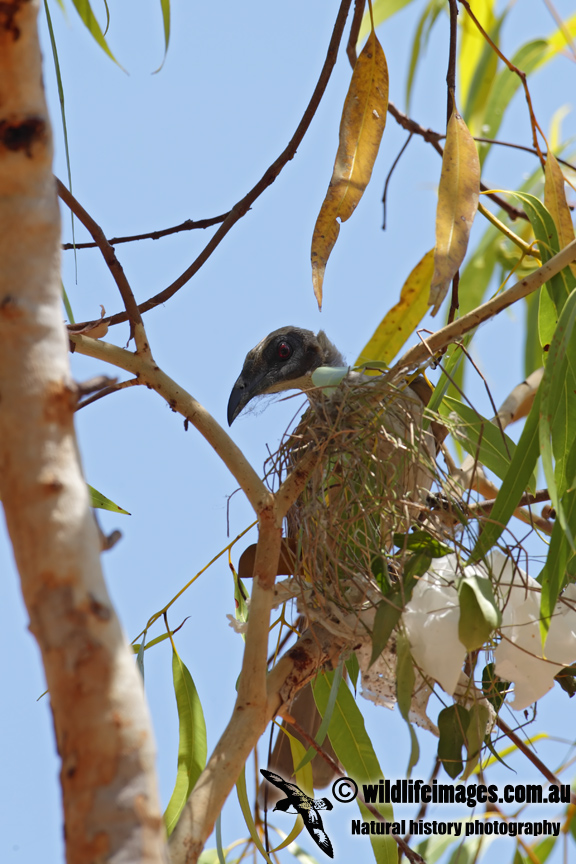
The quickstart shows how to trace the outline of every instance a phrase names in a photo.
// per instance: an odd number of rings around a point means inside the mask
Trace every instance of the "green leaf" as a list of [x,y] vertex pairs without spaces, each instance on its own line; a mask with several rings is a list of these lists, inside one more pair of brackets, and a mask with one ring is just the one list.
[[561,591],[568,581],[573,581],[568,577],[574,566],[574,553],[570,541],[570,536],[576,536],[576,488],[572,487],[562,496],[561,503],[562,512],[567,523],[567,530],[562,528],[559,518],[555,523],[553,529],[545,565],[538,577],[542,586],[540,611],[541,615],[540,626],[543,642],[547,634],[557,601]]
[[164,36],[164,41],[165,45],[164,54],[161,65],[155,71],[154,75],[161,70],[164,64],[167,54],[170,38],[171,15],[170,0],[160,0],[162,16]]
[[480,703],[475,703],[470,710],[470,720],[466,732],[466,744],[468,754],[462,780],[465,781],[469,778],[478,764],[488,725],[491,718],[490,710],[486,704]]
[[[374,26],[377,27],[386,20],[411,3],[414,0],[375,0],[372,5],[374,20]],[[363,41],[371,31],[372,27],[369,10],[367,7],[361,23],[357,45],[361,45]]]
[[174,829],[186,802],[198,778],[206,765],[207,751],[206,729],[201,704],[192,678],[188,670],[174,649],[172,657],[173,680],[179,719],[179,736],[177,776],[174,789],[164,815],[168,837]]
[[386,646],[393,630],[397,625],[405,605],[410,600],[416,581],[415,576],[422,576],[429,569],[432,559],[429,555],[417,551],[404,562],[402,584],[387,595],[376,608],[372,634],[372,653],[370,662],[371,666],[382,652]]
[[246,785],[245,767],[243,767],[236,784],[237,795],[246,826],[249,832],[251,838],[255,846],[268,864],[272,864],[272,861],[264,849],[254,822],[248,797]]
[[[174,629],[160,635],[145,644],[143,650],[146,651],[158,644],[172,637],[177,631],[181,629],[188,619],[188,615],[179,626]],[[139,654],[142,647],[140,643],[132,643],[132,649],[135,654]]]
[[399,709],[408,726],[411,740],[411,751],[407,768],[407,776],[410,776],[412,768],[417,764],[420,754],[418,740],[409,718],[410,711],[415,681],[415,675],[409,642],[405,634],[400,631],[397,636],[396,645],[397,656],[396,675],[396,692]]
[[539,440],[538,433],[539,427],[540,395],[538,391],[512,458],[510,465],[497,496],[488,521],[484,523],[469,560],[480,560],[498,540],[527,488],[537,462],[539,453]]
[[416,69],[420,58],[420,54],[425,51],[432,28],[439,14],[445,7],[444,0],[430,0],[419,20],[412,45],[406,89],[406,112],[410,114],[410,100]]
[[118,513],[125,515],[131,515],[129,512],[121,508],[101,493],[88,484],[87,484],[90,497],[90,505],[94,508],[99,509],[103,509]]
[[[430,399],[424,419],[423,426],[425,430],[429,428],[431,422],[434,418],[434,414],[439,412],[445,396],[461,365],[465,355],[459,346],[451,346],[448,350],[443,366],[443,370]],[[462,343],[466,346],[466,340],[470,340],[471,336],[469,335],[463,338]]]
[[363,349],[354,365],[357,366],[366,365],[374,368],[373,360],[378,361],[377,365],[390,363],[414,331],[427,312],[431,281],[434,270],[434,248],[426,253],[411,271],[402,288],[399,301],[388,311]]
[[[503,68],[495,78],[484,116],[483,137],[495,139],[502,122],[504,114],[511,100],[521,85],[520,77],[507,68]],[[544,61],[548,52],[548,42],[542,38],[529,42],[522,46],[512,57],[512,63],[528,75]],[[489,151],[491,145],[479,143],[479,156],[482,165]]]
[[[377,782],[384,777],[373,747],[365,728],[364,719],[346,683],[341,680],[338,696],[329,729],[330,740],[339,761],[343,766],[347,774],[354,778],[358,784]],[[370,839],[377,864],[397,864],[398,858],[397,846],[391,835],[371,835]],[[319,674],[314,685],[314,697],[322,715],[326,709],[331,689],[331,674]],[[389,823],[394,820],[393,807],[389,804],[371,804]],[[364,820],[371,820],[375,817],[357,797],[358,805]]]
[[396,645],[397,656],[396,677],[396,692],[399,710],[403,718],[408,721],[415,681],[415,675],[409,641],[404,633],[399,632],[397,636]]
[[572,664],[571,666],[563,668],[555,677],[560,686],[569,696],[571,699],[576,693],[576,664]]
[[500,626],[501,620],[501,615],[497,605],[490,579],[472,574],[466,576],[461,579],[458,589],[460,611],[459,622],[459,640],[470,652],[482,647],[496,628]]
[[358,661],[356,653],[352,652],[346,660],[345,665],[352,685],[355,691],[356,689],[360,670]]
[[[489,97],[496,78],[498,63],[498,56],[490,44],[482,36],[483,46],[470,83],[470,87],[466,96],[465,108],[463,112],[467,122],[474,134],[484,137],[482,130],[484,116]],[[489,30],[489,35],[495,44],[499,43],[500,29],[511,7],[507,7]],[[461,48],[461,62],[465,59],[462,55],[464,51],[464,46]]]
[[103,51],[119,66],[120,65],[110,50],[105,39],[101,28],[92,10],[89,0],[72,0],[73,3],[82,21],[94,39]]
[[399,592],[394,592],[390,597],[383,600],[377,605],[374,621],[372,635],[372,653],[370,663],[372,665],[385,648],[393,631],[400,619],[403,608],[403,599]]
[[[72,183],[71,166],[67,128],[65,105],[64,91],[56,42],[48,2],[44,0],[44,6],[49,34],[52,54],[53,57],[58,90],[63,134],[65,155],[69,188],[72,190]],[[75,323],[70,304],[63,283],[62,285],[64,304],[70,323]],[[71,210],[70,214],[72,237],[72,241],[75,242],[75,228],[74,215]],[[64,8],[61,0],[60,1],[61,7]],[[74,253],[76,257],[76,249]]]
[[69,323],[74,324],[75,322],[73,313],[69,299],[63,283],[62,284],[62,289],[63,301],[66,313],[67,314]]
[[[418,553],[422,553],[431,558],[440,558],[452,553],[452,548],[441,543],[428,532],[423,530],[416,530],[416,531],[405,533],[394,533],[394,546]],[[416,574],[421,576],[426,570],[421,573]]]
[[439,733],[438,756],[447,774],[454,780],[463,770],[462,751],[465,741],[465,731],[468,727],[470,720],[470,712],[461,705],[455,704],[442,710],[438,716],[438,727]]
[[[283,725],[280,734],[286,734],[289,740],[293,765],[299,767],[294,769],[295,777],[295,782],[302,791],[309,796],[313,796],[313,784],[312,767],[309,763],[305,763],[306,752],[304,747],[301,742],[292,735]],[[276,852],[289,845],[297,838],[302,831],[304,826],[302,818],[298,817],[295,821],[293,828],[285,838],[280,845],[271,850],[272,853]],[[313,756],[317,752],[311,747]]]
[[[325,711],[322,716],[322,721],[314,739],[316,744],[321,747],[325,740],[338,694],[339,684],[343,674],[343,662],[340,661],[334,672],[333,681],[329,700]],[[309,764],[316,755],[317,752],[315,748],[310,746],[307,751],[303,751],[303,755],[300,762],[294,762],[296,774]]]
[[216,848],[218,859],[219,864],[226,864],[225,859],[225,853],[223,848],[222,839],[222,812],[221,810],[216,820],[214,834],[215,832],[217,846]]
[[576,425],[576,400],[574,396],[576,389],[576,333],[573,338],[576,315],[576,288],[563,307],[550,347],[548,359],[540,386],[541,402],[539,434],[543,468],[552,505],[556,510],[558,518],[572,548],[575,548],[571,530],[560,498],[574,481],[574,476],[567,476],[566,470],[569,454],[573,444]]
[[420,754],[419,742],[414,728],[412,724],[408,723],[411,742],[411,750],[409,760],[406,771],[407,778],[409,778],[412,770],[417,764],[419,760]]
[[542,356],[541,343],[539,328],[539,307],[541,299],[545,297],[549,299],[548,291],[540,292],[536,295],[532,294],[525,298],[526,317],[525,334],[524,359],[524,375],[527,379],[530,374],[542,365]]
[[[536,237],[543,264],[547,262],[560,251],[560,247],[557,230],[552,216],[542,202],[535,196],[525,192],[509,193],[521,201],[525,211],[529,218]],[[576,285],[576,280],[569,266],[568,266],[545,284],[559,316],[568,297]]]
[[144,631],[141,644],[138,646],[136,662],[142,677],[143,682],[145,678],[144,669],[144,654],[147,631]]
[[547,860],[553,850],[558,837],[554,836],[549,836],[532,847],[531,851],[537,861],[542,864]]
[[371,557],[371,564],[370,566],[371,572],[383,595],[387,595],[390,590],[390,582],[388,572],[387,560],[383,554],[377,554]]
[[[516,446],[510,437],[505,434],[500,427],[483,417],[478,412],[461,402],[446,395],[444,402],[450,410],[454,412],[463,420],[465,425],[459,425],[452,432],[467,452],[499,477],[503,479],[509,469],[511,459],[515,451]],[[535,490],[536,482],[535,476],[531,481],[530,488]]]
[[495,710],[497,714],[504,701],[506,692],[510,686],[510,682],[503,681],[495,673],[495,665],[492,661],[484,667],[482,674],[482,688],[484,694]]

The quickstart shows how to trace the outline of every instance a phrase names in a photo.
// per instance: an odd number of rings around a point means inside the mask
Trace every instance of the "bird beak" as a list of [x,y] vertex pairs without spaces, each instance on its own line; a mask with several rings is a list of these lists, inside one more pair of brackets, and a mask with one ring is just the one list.
[[247,381],[241,374],[237,380],[231,392],[228,404],[227,416],[229,427],[233,422],[250,400],[260,392],[260,385],[265,377],[265,373],[255,379]]

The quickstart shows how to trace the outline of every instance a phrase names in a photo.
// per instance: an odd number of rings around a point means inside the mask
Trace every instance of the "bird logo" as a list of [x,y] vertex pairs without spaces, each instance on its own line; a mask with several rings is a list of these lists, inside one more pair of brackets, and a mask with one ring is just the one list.
[[308,796],[296,785],[285,781],[281,776],[265,769],[260,769],[261,774],[271,783],[285,793],[287,797],[278,801],[274,807],[274,811],[278,810],[302,816],[304,824],[310,835],[319,848],[330,858],[334,857],[332,844],[323,827],[322,821],[318,811],[334,809],[328,798],[315,799]]

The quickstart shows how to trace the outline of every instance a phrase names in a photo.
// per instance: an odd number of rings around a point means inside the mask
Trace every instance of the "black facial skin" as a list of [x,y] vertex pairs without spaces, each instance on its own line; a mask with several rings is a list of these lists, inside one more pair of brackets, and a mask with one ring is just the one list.
[[302,379],[309,375],[324,362],[323,352],[316,336],[312,331],[294,327],[283,327],[273,332],[247,354],[242,371],[232,390],[228,405],[228,420],[229,426],[251,399],[258,395],[302,386]]

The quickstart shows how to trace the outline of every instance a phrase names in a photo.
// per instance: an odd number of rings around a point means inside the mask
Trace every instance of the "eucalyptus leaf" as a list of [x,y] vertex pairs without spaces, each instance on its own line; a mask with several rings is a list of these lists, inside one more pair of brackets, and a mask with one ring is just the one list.
[[501,622],[501,614],[496,602],[491,582],[488,578],[482,577],[475,574],[470,574],[461,579],[458,589],[458,593],[460,609],[459,626],[459,639],[469,652],[481,648]]
[[461,705],[455,704],[443,709],[438,716],[438,727],[439,733],[438,756],[447,774],[454,780],[463,770],[462,751],[465,741],[465,733],[470,721],[470,712]]

